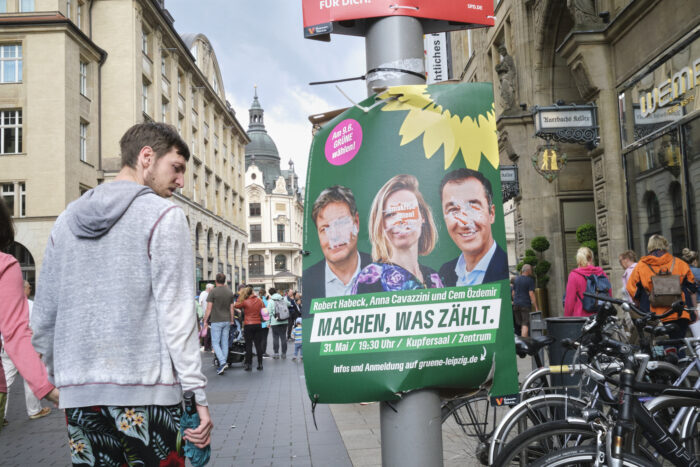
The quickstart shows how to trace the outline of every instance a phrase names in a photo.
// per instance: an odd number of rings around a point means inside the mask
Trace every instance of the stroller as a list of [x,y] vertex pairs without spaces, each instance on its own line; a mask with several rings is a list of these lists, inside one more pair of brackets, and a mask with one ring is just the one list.
[[[241,331],[241,322],[237,317],[235,320],[236,325],[230,327],[229,336],[229,348],[226,363],[230,366],[235,363],[240,363],[244,361],[245,353],[245,342],[243,338],[243,334]],[[216,368],[220,367],[218,358],[214,355],[213,364]]]

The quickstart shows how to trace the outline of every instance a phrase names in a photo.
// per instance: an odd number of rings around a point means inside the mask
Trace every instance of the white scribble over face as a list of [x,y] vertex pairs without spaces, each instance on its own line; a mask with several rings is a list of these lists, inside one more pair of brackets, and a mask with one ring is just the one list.
[[327,262],[333,264],[337,264],[347,260],[353,255],[357,255],[357,240],[359,229],[359,219],[357,215],[353,217],[347,204],[340,202],[332,202],[321,209],[316,219],[317,231],[322,251]]
[[351,216],[347,215],[331,221],[326,229],[326,235],[327,235],[330,248],[334,249],[349,243],[353,237],[356,237],[358,233],[357,227],[353,221]]
[[493,242],[491,226],[495,220],[495,207],[489,205],[483,185],[475,178],[471,177],[463,180],[449,182],[444,186],[442,194],[442,204],[444,220],[449,234],[456,245],[464,254],[478,259],[487,253]]
[[414,193],[408,190],[400,190],[389,195],[386,200],[383,212],[383,220],[385,232],[390,243],[397,249],[401,249],[416,245],[420,237],[424,220],[421,215],[417,199]]

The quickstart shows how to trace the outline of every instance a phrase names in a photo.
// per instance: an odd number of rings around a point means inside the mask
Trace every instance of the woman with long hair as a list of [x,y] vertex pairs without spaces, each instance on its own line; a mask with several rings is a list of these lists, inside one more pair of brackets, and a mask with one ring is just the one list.
[[254,292],[252,287],[248,286],[242,290],[234,307],[243,311],[244,320],[243,323],[244,328],[243,332],[246,350],[244,363],[245,367],[245,371],[251,371],[252,359],[252,348],[255,344],[256,354],[258,363],[257,370],[263,370],[263,355],[262,342],[263,334],[261,325],[262,321],[261,311],[264,306],[263,302]]
[[[571,271],[568,277],[566,290],[564,316],[575,316],[573,317],[589,316],[594,313],[587,312],[583,308],[583,295],[587,287],[587,276],[594,275],[607,277],[603,269],[595,265],[593,251],[587,247],[582,247],[578,249],[576,256],[577,267]],[[611,295],[611,291],[607,292]]]
[[427,255],[431,253],[437,241],[437,230],[434,223],[431,210],[419,190],[418,180],[412,175],[402,174],[395,176],[385,183],[374,198],[369,219],[369,235],[372,246],[372,255],[373,263],[364,268],[359,274],[352,289],[352,293],[362,293],[444,287],[443,282],[436,271],[419,263],[418,257]]
[[[14,244],[14,228],[12,222],[11,214],[0,197],[0,333],[5,341],[0,344],[5,350],[37,398],[44,398],[58,404],[59,391],[48,381],[46,369],[32,345],[31,340],[32,333],[29,327],[29,313],[28,302],[24,292],[24,283],[18,261],[12,255],[5,253]],[[2,365],[0,360],[0,431],[4,423],[4,416],[8,390]]]

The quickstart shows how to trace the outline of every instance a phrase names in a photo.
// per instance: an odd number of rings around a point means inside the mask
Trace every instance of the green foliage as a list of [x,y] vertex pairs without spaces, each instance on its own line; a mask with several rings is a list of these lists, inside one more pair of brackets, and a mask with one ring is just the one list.
[[531,249],[527,249],[525,252],[525,257],[535,257],[536,255],[535,251]]
[[576,231],[576,238],[579,243],[586,246],[584,242],[591,241],[595,241],[597,238],[596,228],[594,224],[586,223],[578,227]]
[[525,261],[522,261],[518,263],[516,267],[518,272],[520,272],[525,263],[523,262]]
[[542,253],[547,250],[548,250],[550,246],[550,242],[543,236],[539,236],[532,239],[531,244],[532,249],[540,253]]
[[595,254],[597,254],[597,241],[595,240],[590,240],[583,242],[582,245],[583,246],[590,248],[594,253]]
[[539,278],[545,276],[549,271],[551,267],[551,263],[548,261],[543,259],[539,261],[538,262],[537,264],[534,268],[535,276]]
[[534,256],[526,256],[523,260],[522,262],[525,264],[529,264],[530,265],[534,268],[538,262],[538,258]]
[[543,276],[538,277],[537,281],[540,288],[545,288],[547,285],[550,279],[550,278],[547,274],[541,275]]

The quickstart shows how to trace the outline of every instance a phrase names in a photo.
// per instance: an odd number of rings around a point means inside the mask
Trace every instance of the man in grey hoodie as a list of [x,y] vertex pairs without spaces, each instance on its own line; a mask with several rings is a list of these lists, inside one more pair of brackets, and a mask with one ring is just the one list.
[[33,345],[43,357],[51,380],[61,392],[60,408],[66,409],[72,459],[74,463],[134,464],[157,465],[164,461],[184,460],[177,438],[183,391],[193,391],[201,421],[198,428],[185,430],[185,438],[201,448],[209,444],[212,425],[204,389],[207,379],[202,375],[195,314],[192,310],[191,295],[194,288],[192,249],[188,225],[183,210],[167,199],[183,184],[189,150],[174,128],[163,123],[143,123],[131,127],[120,140],[122,169],[113,182],[97,186],[69,205],[56,221],[49,240],[39,278],[32,319]]

